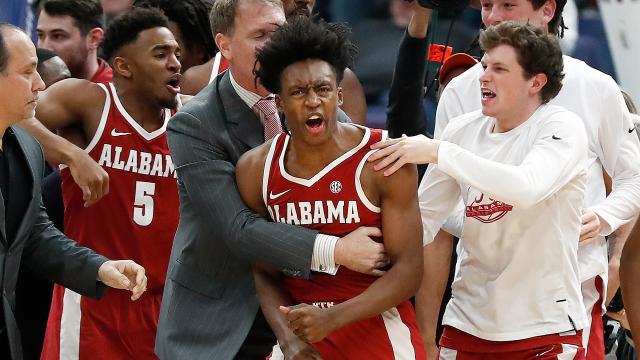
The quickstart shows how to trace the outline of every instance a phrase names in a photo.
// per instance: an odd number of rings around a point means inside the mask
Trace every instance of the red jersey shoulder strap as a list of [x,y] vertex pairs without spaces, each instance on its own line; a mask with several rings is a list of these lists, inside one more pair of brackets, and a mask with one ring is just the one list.
[[112,98],[111,89],[103,83],[96,83],[105,93],[105,102],[103,106],[103,109],[99,123],[95,133],[84,151],[89,152],[97,145],[103,134],[105,128],[108,121],[109,116],[112,102]]
[[284,146],[287,134],[283,132],[277,135],[273,140],[271,144],[265,161],[263,173],[262,190],[263,199],[265,206],[268,206],[268,194],[269,181],[272,176],[272,174],[276,174],[280,172],[279,165],[279,159],[281,154],[284,150]]

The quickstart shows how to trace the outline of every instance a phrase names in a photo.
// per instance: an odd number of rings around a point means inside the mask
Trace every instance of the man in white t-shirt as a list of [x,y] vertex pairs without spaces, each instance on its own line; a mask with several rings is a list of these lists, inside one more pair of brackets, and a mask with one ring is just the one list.
[[[583,226],[580,234],[579,261],[583,298],[591,324],[584,331],[583,343],[587,351],[587,359],[604,359],[603,329],[601,320],[603,296],[606,292],[607,276],[607,246],[604,238],[623,224],[631,220],[640,208],[640,170],[637,165],[640,161],[640,146],[627,110],[617,85],[612,78],[569,56],[564,56],[564,70],[566,74],[560,94],[550,103],[562,106],[579,115],[584,122],[589,142],[588,167],[588,179],[583,212]],[[550,34],[560,34],[561,15],[567,0],[481,0],[482,19],[486,26],[495,25],[507,20],[519,21],[545,27]],[[479,64],[450,82],[441,95],[436,118],[435,138],[440,138],[446,126],[458,116],[481,108],[479,78],[483,71]],[[425,271],[421,293],[428,294],[428,303],[439,304],[446,282],[448,270],[443,268],[441,272]],[[424,249],[425,264],[451,257],[452,241],[442,231],[433,243]],[[428,336],[435,342],[435,329],[439,308],[434,305],[426,308],[417,303],[416,309],[420,316],[429,320],[427,324],[422,324],[422,330],[430,333],[425,338],[425,344],[429,346]],[[462,211],[457,211],[458,216],[451,217],[447,222],[447,230],[458,236]],[[613,179],[613,191],[607,197],[603,179],[603,168]],[[465,261],[465,253],[459,253],[459,262]]]
[[586,166],[588,143],[583,122],[579,117],[561,107],[547,104],[562,89],[563,59],[557,39],[536,26],[506,22],[481,32],[480,44],[486,52],[481,64],[485,69],[480,78],[481,109],[456,118],[442,135],[442,141],[419,136],[385,141],[373,146],[382,150],[372,156],[371,161],[383,159],[374,167],[388,175],[405,163],[431,163],[419,190],[425,244],[431,242],[447,217],[462,198],[465,208],[461,241],[464,254],[452,286],[452,297],[447,307],[443,321],[445,328],[441,341],[440,359],[583,359],[581,331],[588,323],[581,296],[577,255],[581,221],[581,211],[587,179]]

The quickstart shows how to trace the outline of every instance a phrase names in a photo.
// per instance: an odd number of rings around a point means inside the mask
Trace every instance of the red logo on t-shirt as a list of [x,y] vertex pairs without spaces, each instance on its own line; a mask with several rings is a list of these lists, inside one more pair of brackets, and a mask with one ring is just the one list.
[[489,223],[494,222],[500,219],[513,209],[513,206],[497,200],[495,200],[487,196],[485,200],[484,194],[480,194],[472,203],[471,205],[466,206],[465,213],[466,217],[472,217],[484,223]]

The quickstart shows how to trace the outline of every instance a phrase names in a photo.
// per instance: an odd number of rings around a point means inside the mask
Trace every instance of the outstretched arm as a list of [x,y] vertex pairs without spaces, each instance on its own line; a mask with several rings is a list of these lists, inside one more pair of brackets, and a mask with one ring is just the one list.
[[[382,160],[374,166],[376,170],[384,170],[385,175],[390,175],[399,167],[407,163],[437,163],[439,170],[449,175],[462,183],[468,184],[491,196],[498,198],[515,206],[529,207],[543,200],[563,186],[578,173],[584,170],[584,164],[586,157],[587,140],[582,120],[571,113],[564,111],[550,115],[550,120],[539,132],[531,149],[521,163],[517,165],[506,164],[486,159],[450,142],[429,139],[421,135],[407,138],[386,140],[375,144],[371,148],[383,149],[371,156],[370,161]],[[548,165],[552,159],[555,165],[551,169]],[[449,137],[446,130],[443,138]]]

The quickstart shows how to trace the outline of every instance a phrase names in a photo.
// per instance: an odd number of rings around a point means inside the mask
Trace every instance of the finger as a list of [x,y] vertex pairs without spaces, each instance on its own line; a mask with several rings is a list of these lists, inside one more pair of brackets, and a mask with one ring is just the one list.
[[402,140],[402,138],[396,138],[398,139],[393,139],[383,140],[373,144],[370,148],[373,149],[381,149],[395,144]]
[[147,279],[145,275],[145,268],[137,264],[135,264],[136,270],[136,284],[140,285],[141,284],[145,285],[146,287],[146,283]]
[[80,187],[82,191],[83,195],[84,206],[87,207],[91,199],[91,191],[88,185],[81,185]]
[[382,232],[379,228],[375,227],[362,226],[361,228],[365,235],[369,237],[380,237],[382,236]]
[[[395,145],[382,149],[381,149],[375,152],[371,155],[369,156],[368,161],[371,162],[377,161],[387,156],[388,156],[394,152],[396,148],[396,145]],[[375,165],[374,168],[375,170]]]
[[91,196],[87,202],[87,206],[91,206],[96,203],[100,198],[100,193],[101,189],[99,185],[95,182],[90,185],[89,186],[91,192]]
[[377,277],[381,277],[387,272],[382,270],[376,269],[374,269],[370,271],[370,275]]
[[374,166],[374,170],[377,171],[384,169],[396,161],[402,155],[401,153],[401,149],[396,149],[395,146],[394,147],[390,147],[387,149],[381,151],[385,151],[389,150],[387,155],[377,163]]
[[282,314],[287,315],[288,315],[290,311],[289,307],[283,306],[279,306],[279,310]]
[[583,226],[581,228],[581,235],[592,232],[596,231],[597,227],[598,226],[594,223],[586,223],[588,224],[583,224]]
[[393,174],[406,164],[407,162],[404,156],[402,156],[398,158],[398,159],[391,167],[384,171],[384,176],[389,176]]
[[304,317],[306,313],[306,308],[310,305],[304,304],[297,304],[299,305],[289,306],[287,317],[287,318],[289,322],[295,322]]
[[110,271],[109,272],[109,276],[111,281],[114,285],[114,287],[121,289],[128,289],[131,285],[131,283],[127,277],[116,269],[115,267],[112,267]]
[[385,260],[381,260],[376,262],[374,265],[374,269],[381,269],[387,266],[388,266],[389,262],[386,258]]
[[132,300],[136,300],[146,291],[147,285],[147,277],[145,276],[144,269],[140,265],[139,268],[136,274],[136,285],[132,290],[133,295],[132,296]]

